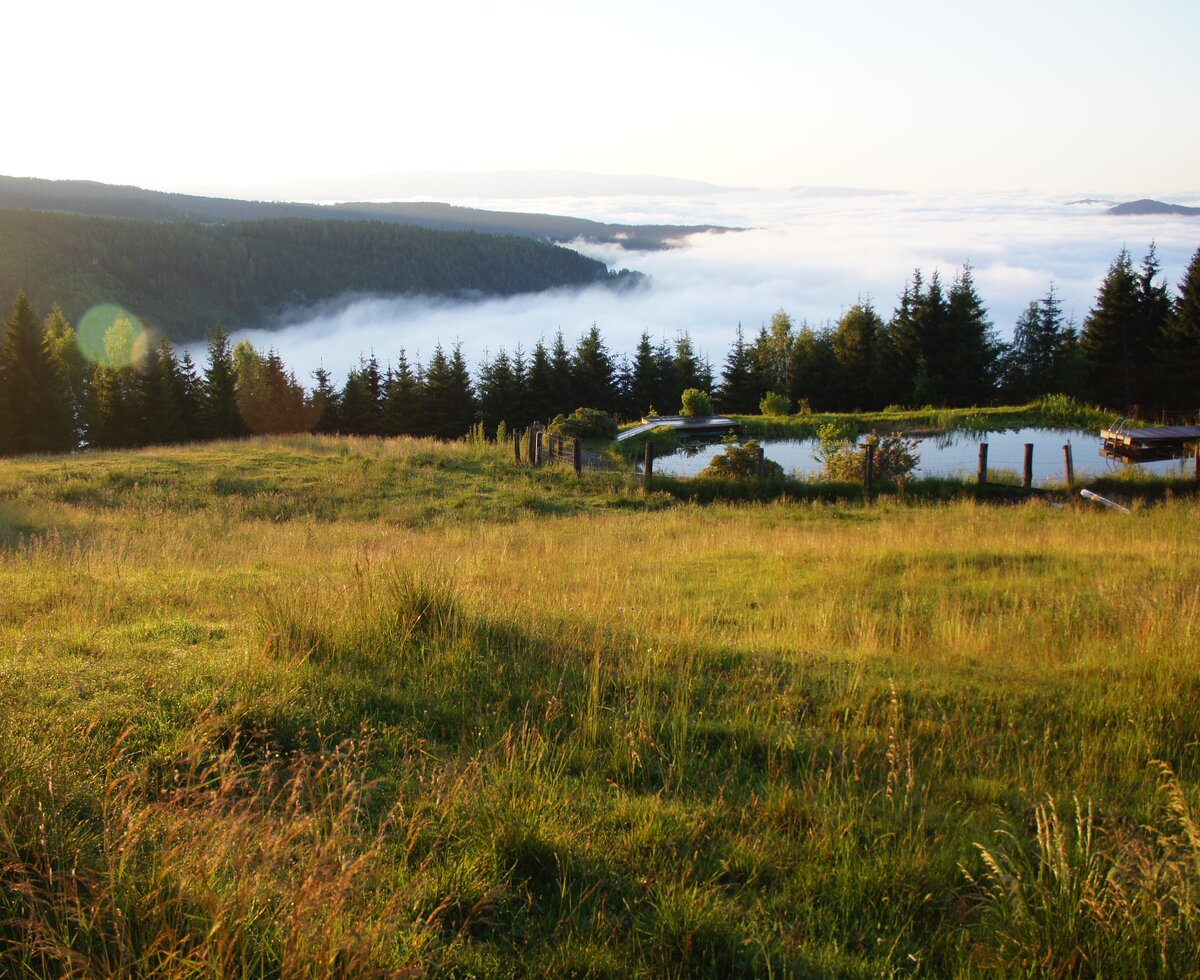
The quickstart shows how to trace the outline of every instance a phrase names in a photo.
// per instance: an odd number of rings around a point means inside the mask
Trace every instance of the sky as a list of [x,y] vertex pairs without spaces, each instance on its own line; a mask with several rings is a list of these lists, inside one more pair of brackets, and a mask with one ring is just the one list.
[[0,152],[0,174],[84,179],[168,189],[427,170],[473,171],[563,169],[622,174],[659,174],[741,187],[862,186],[910,191],[1040,189],[1066,193],[1166,197],[1198,190],[1200,131],[1192,119],[1200,92],[1200,5],[1193,0],[1010,0],[1002,4],[886,0],[709,2],[705,0],[610,0],[602,5],[535,0],[315,4],[210,0],[203,5],[69,0],[54,4],[17,3],[6,8],[3,105],[10,129]]

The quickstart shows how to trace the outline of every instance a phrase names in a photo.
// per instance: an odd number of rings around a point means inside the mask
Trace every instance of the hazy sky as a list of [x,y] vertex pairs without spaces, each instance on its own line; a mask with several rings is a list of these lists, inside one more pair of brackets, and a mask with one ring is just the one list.
[[8,129],[0,155],[0,173],[169,187],[249,183],[413,170],[570,169],[627,174],[662,174],[737,185],[833,184],[921,190],[1033,187],[1059,191],[1165,197],[1198,189],[1200,130],[1194,119],[1200,88],[1200,4],[1193,0],[1018,0],[989,4],[935,0],[842,0],[838,3],[764,0],[621,0],[584,4],[554,0],[286,3],[210,0],[203,4],[58,2],[10,4],[5,11],[3,106]]

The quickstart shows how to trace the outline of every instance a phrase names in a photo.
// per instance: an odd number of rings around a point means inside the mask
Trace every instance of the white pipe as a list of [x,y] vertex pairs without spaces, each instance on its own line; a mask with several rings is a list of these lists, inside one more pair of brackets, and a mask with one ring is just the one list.
[[1126,514],[1132,513],[1129,509],[1087,489],[1081,489],[1081,496],[1086,499],[1095,501],[1109,508],[1114,509]]

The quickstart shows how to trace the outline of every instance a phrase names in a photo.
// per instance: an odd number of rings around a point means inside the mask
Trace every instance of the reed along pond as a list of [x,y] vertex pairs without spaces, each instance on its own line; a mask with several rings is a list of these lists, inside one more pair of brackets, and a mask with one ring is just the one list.
[[[1096,433],[1083,430],[1025,429],[989,432],[966,430],[916,436],[919,461],[913,477],[974,477],[977,471],[980,443],[988,443],[988,470],[994,480],[1003,472],[1014,474],[1018,483],[1023,475],[1025,444],[1033,444],[1033,478],[1035,486],[1065,482],[1064,445],[1071,444],[1076,482],[1121,471],[1127,464],[1100,456],[1102,441]],[[812,438],[800,440],[758,439],[767,459],[780,463],[786,475],[814,479],[822,474],[822,464],[818,458],[819,440]],[[654,469],[657,474],[684,477],[696,476],[723,450],[720,441],[700,439],[690,442],[671,454],[655,458]],[[1194,465],[1190,458],[1136,464],[1139,471],[1160,476],[1190,476]]]

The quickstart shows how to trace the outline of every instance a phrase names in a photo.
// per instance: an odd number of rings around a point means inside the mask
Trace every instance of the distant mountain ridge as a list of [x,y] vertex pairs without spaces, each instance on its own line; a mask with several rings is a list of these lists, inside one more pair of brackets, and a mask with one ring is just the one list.
[[737,230],[713,225],[641,225],[608,223],[567,216],[481,210],[431,202],[364,202],[329,204],[243,200],[166,192],[80,180],[55,181],[0,176],[0,207],[164,221],[191,221],[206,224],[275,218],[303,218],[315,220],[368,220],[450,231],[470,231],[532,238],[562,244],[576,241],[616,245],[629,250],[651,250],[667,248],[691,234]]
[[1195,216],[1200,215],[1200,207],[1196,207],[1167,203],[1151,199],[1140,199],[1135,201],[1118,204],[1108,209],[1105,213],[1112,215],[1178,215]]
[[314,178],[291,180],[275,184],[230,187],[180,188],[189,192],[271,200],[333,201],[422,199],[443,197],[453,199],[544,199],[557,197],[682,196],[721,194],[736,189],[699,181],[651,175],[620,175],[564,170],[484,171],[479,172],[431,171],[379,173],[347,178]]

